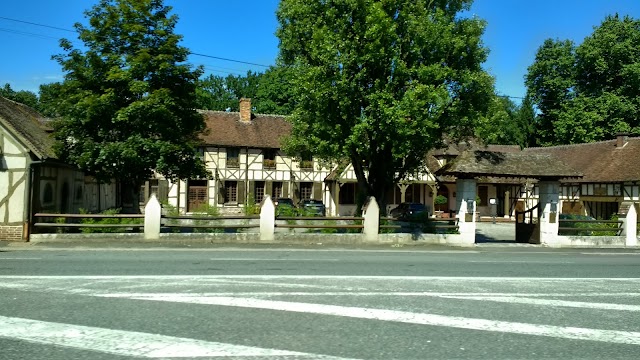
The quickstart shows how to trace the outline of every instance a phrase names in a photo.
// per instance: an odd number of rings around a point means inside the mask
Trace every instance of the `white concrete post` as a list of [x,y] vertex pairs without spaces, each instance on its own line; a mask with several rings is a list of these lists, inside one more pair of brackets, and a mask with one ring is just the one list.
[[378,238],[380,219],[380,209],[375,197],[370,197],[368,202],[366,206],[363,211],[364,222],[363,226],[363,234],[365,241],[370,242],[377,242]]
[[[476,228],[476,218],[475,214],[476,210],[476,189],[477,181],[474,179],[456,179],[456,193],[457,191],[456,202],[459,231],[463,238],[463,242],[466,244],[475,244]],[[470,202],[467,200],[471,200],[473,205],[470,208]]]
[[155,240],[159,239],[160,235],[162,208],[154,192],[151,196],[145,207],[144,228],[144,235],[146,240]]
[[621,204],[620,211],[622,215],[626,209],[626,215],[619,220],[623,220],[622,229],[622,233],[621,235],[625,237],[625,246],[638,246],[637,235],[637,212],[633,203],[628,203],[626,202]]
[[[539,191],[539,218],[538,225],[540,229],[540,243],[550,245],[560,245],[558,236],[559,228],[559,218],[560,208],[559,199],[560,183],[557,181],[541,181],[538,183]],[[552,212],[552,204],[555,204],[555,212]]]
[[274,237],[275,229],[275,206],[269,195],[265,195],[261,208],[260,217],[260,240],[267,241],[273,241],[275,236]]

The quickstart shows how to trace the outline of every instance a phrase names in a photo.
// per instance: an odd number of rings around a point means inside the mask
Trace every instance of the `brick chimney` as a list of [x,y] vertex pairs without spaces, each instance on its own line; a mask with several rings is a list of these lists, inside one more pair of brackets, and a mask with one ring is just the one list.
[[240,101],[239,105],[240,115],[240,121],[246,123],[252,122],[251,121],[251,99],[249,98],[241,98]]
[[629,135],[628,133],[618,133],[617,136],[616,148],[621,148],[625,146],[627,144]]

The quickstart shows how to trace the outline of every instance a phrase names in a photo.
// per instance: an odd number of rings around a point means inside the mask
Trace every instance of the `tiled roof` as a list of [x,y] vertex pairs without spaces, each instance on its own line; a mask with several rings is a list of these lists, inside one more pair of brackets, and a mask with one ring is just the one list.
[[558,159],[551,155],[542,153],[538,154],[534,153],[517,152],[503,152],[480,150],[473,151],[465,151],[453,161],[447,164],[438,171],[439,174],[446,175],[454,175],[460,177],[497,176],[502,177],[548,179],[580,177],[581,173]]
[[47,123],[47,119],[31,108],[25,105],[10,100],[0,96],[0,122],[16,135],[35,156],[42,160],[50,158],[56,158],[52,148],[54,141],[46,131],[42,128],[41,124]]
[[617,141],[613,140],[590,143],[558,146],[541,148],[529,148],[524,150],[525,153],[532,154],[546,154],[551,155],[579,171],[585,176],[578,181],[585,182],[613,182],[636,181],[640,180],[640,138],[628,138],[626,144],[620,148],[616,146]]
[[281,143],[282,139],[291,134],[291,126],[284,116],[253,114],[250,122],[244,122],[240,121],[240,112],[199,111],[204,117],[207,130],[204,134],[200,135],[200,139],[204,142],[204,145],[215,146],[249,147],[256,148],[269,148],[278,149],[282,147]]

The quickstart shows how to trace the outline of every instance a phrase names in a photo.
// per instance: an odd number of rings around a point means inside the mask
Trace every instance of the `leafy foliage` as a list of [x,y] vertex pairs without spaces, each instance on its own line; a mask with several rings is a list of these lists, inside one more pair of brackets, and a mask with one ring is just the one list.
[[290,85],[291,74],[287,67],[279,66],[273,66],[263,73],[248,72],[245,76],[229,75],[225,77],[213,75],[208,76],[197,83],[197,100],[199,108],[203,109],[223,111],[239,111],[239,99],[244,98],[251,98],[255,113],[268,114],[289,115],[292,111],[293,102]]
[[171,8],[163,5],[163,0],[103,0],[86,12],[88,26],[77,23],[75,27],[85,47],[76,50],[66,38],[60,41],[65,54],[54,56],[66,74],[60,89],[50,89],[60,93],[59,111],[63,118],[57,123],[55,135],[59,143],[57,152],[61,160],[74,164],[103,181],[119,180],[129,185],[135,199],[141,183],[157,172],[169,179],[203,177],[209,176],[202,161],[196,154],[197,136],[205,127],[203,118],[196,110],[195,82],[203,70],[194,70],[186,62],[189,50],[179,44],[181,37],[173,32],[178,18],[170,14]]
[[[126,224],[139,224],[143,223],[143,219],[137,218],[82,218],[81,221],[82,224],[98,224],[103,225]],[[126,231],[121,227],[86,227],[81,229],[81,233],[120,233]],[[109,209],[102,212],[99,214],[106,215],[117,215],[121,213],[121,208],[115,208],[113,209]],[[84,209],[80,209],[80,214],[88,214]]]
[[537,144],[542,146],[599,141],[614,138],[618,132],[627,132],[633,134],[640,134],[640,120],[637,116],[637,112],[640,107],[640,21],[629,17],[620,18],[616,15],[607,17],[578,47],[569,41],[547,39],[538,50],[535,61],[529,68],[526,80],[526,84],[532,100],[540,112],[536,118],[535,129]]
[[484,21],[459,16],[460,11],[469,10],[470,0],[429,1],[423,0],[363,1],[339,0],[330,2],[299,0],[283,0],[276,13],[280,24],[277,34],[280,39],[280,61],[292,71],[291,87],[296,106],[290,119],[294,129],[284,148],[293,155],[309,151],[322,160],[337,162],[347,159],[353,164],[360,190],[384,203],[384,196],[393,184],[425,168],[426,152],[441,145],[442,134],[456,136],[471,135],[475,120],[485,114],[492,95],[492,78],[480,68],[487,55],[480,38],[484,30]]
[[30,91],[21,90],[16,92],[9,83],[5,83],[4,87],[0,87],[0,96],[4,97],[10,100],[21,103],[30,107],[36,110],[39,110],[39,103],[38,98],[36,94]]

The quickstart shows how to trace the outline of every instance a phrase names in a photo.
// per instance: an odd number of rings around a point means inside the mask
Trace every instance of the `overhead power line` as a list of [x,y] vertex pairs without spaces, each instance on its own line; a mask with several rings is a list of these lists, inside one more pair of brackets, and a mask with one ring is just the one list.
[[209,58],[215,59],[232,62],[250,65],[258,66],[267,68],[271,66],[267,65],[266,65],[243,61],[220,57],[203,54],[195,53],[191,52],[190,54],[195,56],[199,56]]
[[[232,62],[249,65],[264,67],[267,68],[271,66],[267,65],[233,59],[227,58],[204,54],[190,52],[190,56],[191,55],[209,58],[225,61]],[[0,16],[0,19],[15,22],[27,24],[37,26],[69,32],[73,33],[77,33],[77,31],[54,26],[38,23],[21,20],[10,18]],[[30,33],[15,31],[15,33],[25,35],[45,37],[49,37],[47,36]],[[3,30],[9,32],[13,31]]]
[[48,25],[42,24],[26,21],[9,18],[0,16],[0,19],[21,23],[29,24],[31,25],[38,26],[63,31],[75,33],[77,32],[74,30],[67,29]]

